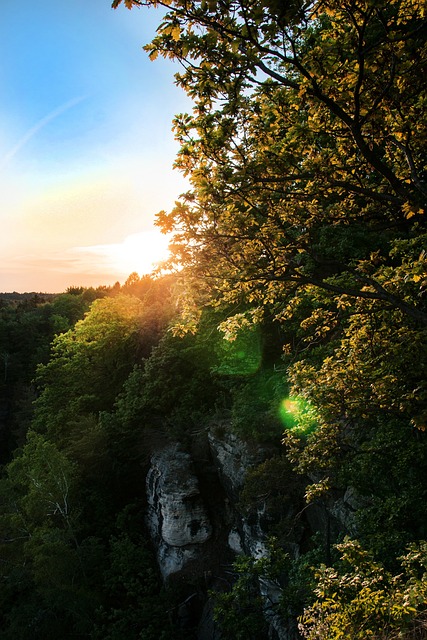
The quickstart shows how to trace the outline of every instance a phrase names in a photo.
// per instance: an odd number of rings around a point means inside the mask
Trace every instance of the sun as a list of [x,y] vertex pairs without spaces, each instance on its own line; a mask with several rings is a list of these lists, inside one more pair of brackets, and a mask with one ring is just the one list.
[[118,244],[110,245],[111,265],[116,269],[122,273],[128,274],[136,271],[141,276],[152,272],[156,265],[168,258],[169,254],[168,250],[169,238],[158,231],[153,230],[130,235],[126,237],[122,243]]
[[126,278],[132,273],[136,272],[140,276],[150,274],[158,264],[169,258],[168,246],[171,240],[171,234],[167,235],[161,234],[159,230],[154,229],[128,235],[121,243],[103,244],[88,246],[73,247],[70,251],[74,255],[78,254],[80,268],[84,268],[87,272],[104,274],[108,273],[119,279]]

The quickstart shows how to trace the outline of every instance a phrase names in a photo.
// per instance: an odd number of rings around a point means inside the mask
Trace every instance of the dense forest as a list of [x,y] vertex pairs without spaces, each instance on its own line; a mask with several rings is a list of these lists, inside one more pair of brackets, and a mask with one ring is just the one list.
[[[0,483],[0,639],[92,638],[106,640],[210,639],[417,640],[427,637],[427,183],[427,27],[425,3],[417,0],[288,0],[122,0],[127,8],[163,7],[156,38],[145,48],[152,60],[161,55],[181,63],[175,80],[193,100],[193,113],[177,115],[173,126],[181,147],[175,165],[189,178],[190,188],[169,212],[159,212],[156,222],[164,232],[172,232],[171,258],[162,271],[142,277],[132,273],[125,283],[91,289],[72,287],[60,295],[0,295],[0,432],[2,473]],[[185,510],[190,514],[188,536],[178,536]]]

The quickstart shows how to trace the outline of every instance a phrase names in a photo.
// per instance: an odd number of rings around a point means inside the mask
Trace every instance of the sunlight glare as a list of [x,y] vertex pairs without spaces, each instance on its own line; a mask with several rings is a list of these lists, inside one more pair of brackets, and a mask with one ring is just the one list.
[[87,264],[94,263],[117,273],[117,277],[125,277],[134,272],[143,275],[150,274],[158,264],[169,257],[168,245],[171,238],[155,230],[151,230],[129,235],[121,243],[97,245],[84,247],[77,247],[73,250],[79,253]]
[[127,236],[121,244],[111,245],[111,249],[112,267],[126,273],[136,272],[142,275],[152,272],[153,268],[160,262],[166,260],[169,254],[168,247],[170,239],[158,231],[149,231]]

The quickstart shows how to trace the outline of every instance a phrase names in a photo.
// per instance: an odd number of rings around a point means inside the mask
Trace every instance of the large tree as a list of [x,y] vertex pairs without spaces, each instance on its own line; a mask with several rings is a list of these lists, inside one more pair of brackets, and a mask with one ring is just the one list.
[[187,268],[200,290],[201,277],[222,300],[268,307],[279,315],[295,293],[314,285],[336,296],[371,299],[399,310],[417,322],[427,323],[423,299],[426,282],[425,232],[426,180],[426,30],[425,3],[415,0],[350,0],[343,2],[332,0],[278,2],[274,0],[166,0],[125,0],[126,6],[162,6],[168,9],[152,43],[146,46],[152,60],[159,54],[179,61],[183,68],[176,80],[194,100],[193,114],[178,115],[174,125],[181,148],[175,165],[190,177],[191,189],[170,213],[157,216],[162,229],[175,231],[174,254],[176,260]]
[[[125,0],[126,6],[162,6],[165,10],[154,41],[145,47],[152,59],[160,55],[179,61],[182,69],[175,78],[193,100],[193,113],[177,115],[174,128],[181,146],[175,165],[189,177],[191,188],[170,212],[157,215],[162,230],[174,232],[172,263],[180,264],[189,295],[188,311],[196,312],[204,302],[228,307],[230,318],[221,324],[231,338],[241,326],[268,317],[280,321],[282,343],[289,343],[286,372],[294,394],[305,396],[317,410],[316,430],[302,435],[295,430],[285,438],[288,455],[295,465],[326,483],[313,486],[313,497],[326,486],[342,488],[351,485],[384,506],[384,522],[392,518],[396,542],[381,538],[382,522],[373,507],[363,514],[365,543],[391,556],[413,536],[425,535],[423,514],[407,519],[408,506],[426,495],[423,433],[427,426],[427,308],[426,157],[427,127],[427,26],[425,2],[414,0],[288,0],[166,0]],[[393,482],[383,465],[382,451],[397,461]],[[372,485],[358,486],[358,476],[373,480]]]

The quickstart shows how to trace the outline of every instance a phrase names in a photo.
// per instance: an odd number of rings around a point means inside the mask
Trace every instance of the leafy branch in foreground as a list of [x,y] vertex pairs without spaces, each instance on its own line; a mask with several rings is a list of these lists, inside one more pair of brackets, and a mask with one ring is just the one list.
[[[268,1],[222,0],[212,2],[179,0],[164,2],[150,1],[126,2],[126,6],[164,6],[168,10],[152,43],[145,47],[153,59],[159,54],[179,61],[184,69],[176,79],[194,101],[193,113],[176,116],[175,129],[181,148],[175,165],[190,177],[191,189],[169,214],[159,213],[158,224],[166,231],[174,230],[173,260],[187,267],[189,276],[195,279],[196,291],[208,287],[222,302],[248,303],[279,314],[287,301],[312,284],[332,295],[376,300],[383,306],[397,308],[419,324],[427,323],[423,300],[426,283],[426,259],[419,254],[415,259],[421,266],[420,273],[394,253],[398,242],[414,240],[424,232],[427,191],[425,182],[426,104],[426,19],[422,3],[405,0],[386,2],[293,2],[283,6]],[[386,276],[388,268],[401,270],[399,284]]]
[[364,550],[357,541],[348,539],[337,546],[341,554],[342,566],[340,570],[324,566],[316,571],[317,585],[315,592],[317,599],[311,607],[307,608],[300,620],[299,628],[303,638],[310,640],[321,638],[325,640],[337,640],[344,637],[360,640],[375,638],[379,640],[391,640],[395,638],[424,638],[427,627],[427,614],[426,610],[427,594],[427,546],[425,542],[418,545],[411,545],[406,555],[401,558],[403,572],[397,575],[393,575],[387,571]]

